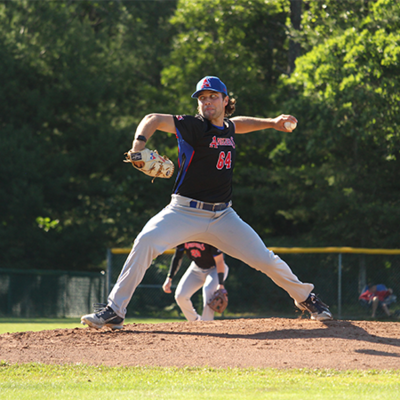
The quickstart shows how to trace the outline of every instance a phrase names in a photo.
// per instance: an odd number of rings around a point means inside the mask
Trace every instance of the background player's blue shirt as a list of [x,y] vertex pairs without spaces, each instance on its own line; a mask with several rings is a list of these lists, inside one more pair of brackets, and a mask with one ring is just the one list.
[[228,119],[224,119],[224,127],[217,127],[200,115],[192,116],[184,115],[174,117],[178,142],[179,158],[178,164],[179,168],[174,188],[173,193],[205,202],[216,203],[230,201],[232,196],[232,177],[236,155],[235,146],[235,125]]

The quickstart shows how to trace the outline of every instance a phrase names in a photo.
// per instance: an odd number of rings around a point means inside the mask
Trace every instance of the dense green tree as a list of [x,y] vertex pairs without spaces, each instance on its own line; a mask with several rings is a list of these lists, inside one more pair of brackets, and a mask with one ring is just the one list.
[[310,50],[317,45],[324,42],[328,38],[334,37],[349,28],[355,27],[357,29],[371,12],[371,6],[377,1],[373,0],[332,0],[316,1],[298,0],[303,4],[302,8],[301,29],[296,32],[291,29],[293,36],[301,45],[303,54]]
[[[0,3],[0,72],[3,82],[0,89],[1,113],[1,136],[0,147],[3,160],[0,169],[1,186],[0,193],[0,262],[2,267],[75,269],[96,266],[104,259],[107,244],[131,241],[148,216],[159,209],[159,203],[142,188],[145,179],[122,165],[123,153],[129,148],[135,124],[160,97],[159,75],[163,56],[168,52],[168,28],[164,22],[174,8],[175,2],[53,2],[8,1]],[[156,187],[162,192],[163,183]]]
[[[299,93],[289,105],[302,119],[294,135],[288,136],[287,144],[291,167],[289,173],[296,204],[285,212],[288,218],[301,221],[295,214],[301,214],[309,224],[304,233],[315,242],[317,237],[321,243],[362,247],[398,247],[397,225],[400,219],[399,204],[400,188],[399,183],[400,119],[399,115],[400,87],[399,71],[400,51],[400,9],[398,3],[387,0],[381,0],[370,4],[368,13],[350,28],[337,30],[335,35],[328,37],[306,54],[297,60],[295,72],[287,82]],[[366,2],[356,2],[364,8]]]

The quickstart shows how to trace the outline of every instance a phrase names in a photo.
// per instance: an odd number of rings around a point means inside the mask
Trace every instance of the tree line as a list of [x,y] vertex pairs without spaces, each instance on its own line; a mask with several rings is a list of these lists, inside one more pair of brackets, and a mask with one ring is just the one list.
[[[88,270],[104,268],[106,247],[128,247],[148,219],[169,202],[173,180],[152,180],[122,162],[125,152],[130,148],[137,123],[148,113],[194,114],[197,104],[190,96],[198,80],[205,75],[220,76],[237,102],[236,115],[273,117],[281,113],[292,114],[299,120],[298,128],[290,134],[270,130],[241,136],[237,141],[237,158],[234,186],[234,206],[243,219],[253,226],[268,246],[346,246],[395,249],[399,244],[400,200],[400,116],[400,5],[390,0],[323,1],[279,0],[64,1],[60,2],[0,1],[0,103],[1,160],[0,166],[0,264],[2,268],[30,268]],[[147,145],[177,162],[176,138],[158,131]]]

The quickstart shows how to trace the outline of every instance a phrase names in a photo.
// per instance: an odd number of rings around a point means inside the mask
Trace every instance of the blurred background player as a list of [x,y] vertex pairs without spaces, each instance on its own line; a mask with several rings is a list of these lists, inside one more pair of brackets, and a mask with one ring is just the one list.
[[[214,319],[214,312],[207,304],[216,290],[224,288],[224,282],[227,277],[229,269],[224,260],[224,256],[222,252],[213,246],[204,243],[194,242],[187,242],[176,247],[175,253],[172,259],[167,277],[163,285],[164,292],[171,293],[171,288],[172,280],[180,268],[185,253],[192,262],[187,270],[180,280],[175,292],[175,299],[181,310],[188,321],[210,321]],[[194,307],[190,297],[202,287],[203,298],[203,311],[201,317],[197,312]]]
[[393,290],[391,288],[387,288],[384,284],[369,284],[363,291],[359,298],[360,304],[364,307],[368,309],[372,309],[372,313],[371,317],[374,318],[376,317],[376,312],[380,309],[382,309],[386,316],[390,317],[392,314],[389,308],[390,304],[396,302],[397,297],[393,294]]

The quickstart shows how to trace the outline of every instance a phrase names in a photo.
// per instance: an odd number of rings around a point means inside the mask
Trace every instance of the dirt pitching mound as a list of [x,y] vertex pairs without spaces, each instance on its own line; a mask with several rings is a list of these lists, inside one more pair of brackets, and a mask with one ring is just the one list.
[[109,329],[97,330],[86,328],[64,329],[37,332],[9,333],[0,335],[0,360],[12,363],[20,363],[37,362],[49,364],[63,364],[80,363],[94,365],[121,366],[183,366],[236,367],[309,368],[314,369],[400,369],[400,322],[350,321],[337,321],[319,322],[303,319],[266,318],[264,319],[246,319],[218,320],[211,322],[182,322],[151,324],[127,324],[122,331],[113,331]]

